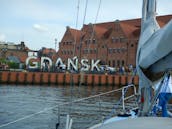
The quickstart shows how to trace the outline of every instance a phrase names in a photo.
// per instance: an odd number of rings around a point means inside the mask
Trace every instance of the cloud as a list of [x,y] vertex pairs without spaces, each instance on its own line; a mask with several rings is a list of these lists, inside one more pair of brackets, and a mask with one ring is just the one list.
[[0,41],[5,41],[6,37],[5,34],[0,34]]
[[36,31],[43,32],[47,32],[48,30],[48,29],[45,25],[35,24],[34,23],[33,27]]

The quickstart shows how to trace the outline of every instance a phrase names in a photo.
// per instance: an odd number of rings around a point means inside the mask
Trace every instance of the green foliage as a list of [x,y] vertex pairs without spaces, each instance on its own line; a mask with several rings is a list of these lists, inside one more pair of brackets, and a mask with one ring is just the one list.
[[6,64],[10,67],[8,68],[17,69],[19,68],[19,64],[14,62],[11,62],[7,60],[4,58],[0,58],[0,63]]
[[0,62],[3,63],[7,64],[8,61],[4,58],[0,58]]
[[8,62],[8,66],[13,69],[18,69],[19,68],[19,64],[14,62]]

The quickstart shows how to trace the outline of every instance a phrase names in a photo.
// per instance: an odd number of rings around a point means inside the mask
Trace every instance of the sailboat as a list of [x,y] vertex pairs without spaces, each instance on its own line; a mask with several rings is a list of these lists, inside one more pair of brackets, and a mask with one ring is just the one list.
[[[121,129],[127,129],[129,128],[136,129],[140,128],[141,129],[153,128],[160,129],[164,127],[167,129],[171,129],[172,125],[171,118],[155,117],[151,116],[151,112],[157,98],[159,94],[161,87],[162,89],[164,79],[169,75],[169,71],[171,71],[172,67],[172,20],[162,28],[160,28],[158,23],[156,20],[156,8],[157,0],[143,0],[142,11],[141,32],[138,46],[137,53],[136,62],[137,72],[139,76],[139,87],[140,101],[141,103],[139,109],[139,113],[138,117],[127,117],[127,119],[120,119],[120,117],[110,118],[109,122],[104,123],[92,129],[110,129],[114,128]],[[154,90],[154,95],[152,95],[152,90]],[[159,88],[155,88],[155,86],[158,87]]]

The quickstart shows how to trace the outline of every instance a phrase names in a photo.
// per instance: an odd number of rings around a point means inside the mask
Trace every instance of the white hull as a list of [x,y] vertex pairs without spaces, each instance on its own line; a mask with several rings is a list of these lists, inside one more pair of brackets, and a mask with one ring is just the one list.
[[167,129],[171,129],[172,127],[172,120],[171,118],[153,117],[139,117],[137,118],[131,118],[119,121],[111,122],[107,124],[104,124],[96,128],[93,129],[164,129],[162,128]]

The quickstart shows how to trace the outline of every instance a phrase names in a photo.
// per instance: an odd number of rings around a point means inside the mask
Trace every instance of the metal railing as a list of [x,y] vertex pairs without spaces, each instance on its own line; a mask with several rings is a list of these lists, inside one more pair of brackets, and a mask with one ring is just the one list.
[[[96,110],[93,112],[97,112],[98,118],[99,119],[98,121],[96,117],[97,122],[101,122],[104,118],[103,116],[107,116],[110,112],[111,109],[106,107],[106,104],[104,100],[105,105],[101,100],[102,100],[104,95],[105,96],[112,94],[121,93],[120,103],[118,103],[119,101],[116,101],[116,105],[117,103],[119,104],[116,106],[115,107],[119,109],[124,111],[126,110],[126,101],[127,101],[135,97],[137,93],[136,94],[136,89],[135,85],[128,85],[121,88],[113,90],[108,92],[102,93],[88,97],[75,100],[71,102],[68,102],[61,104],[58,105],[58,125],[60,125],[61,123],[61,116],[63,116],[63,117],[69,114],[70,114],[71,118],[74,116],[78,117],[75,114],[79,115],[85,117],[83,116],[87,117],[86,115],[82,115],[82,112],[86,112],[88,111],[84,110],[80,112],[79,109],[80,109],[79,106],[84,106],[81,104],[85,102],[83,101],[89,101],[87,103],[91,104],[86,106],[90,106],[94,107],[92,110]],[[68,106],[68,112],[70,113],[64,113],[64,108],[67,108]],[[109,103],[107,104],[111,104],[111,108],[113,108],[114,107],[114,103]],[[129,94],[126,92],[130,89],[131,94]],[[74,119],[73,122],[74,123],[78,121],[77,119]],[[102,112],[106,110],[107,110],[107,113],[104,113]],[[90,100],[95,100],[95,102],[93,102]],[[115,97],[113,94],[111,97]],[[132,105],[135,106],[134,108],[138,105]],[[74,111],[78,110],[77,113]],[[76,106],[77,104],[79,105],[78,107]],[[95,107],[93,106],[97,105],[97,107]],[[127,107],[131,109],[132,107]],[[73,113],[72,111],[71,107],[72,109],[73,107]],[[131,89],[133,89],[132,91],[131,93]],[[90,116],[92,115],[90,112]],[[93,124],[95,124],[92,120]],[[96,111],[97,109],[99,111]],[[65,121],[63,119],[63,122]],[[91,123],[90,126],[92,126]],[[135,99],[134,101],[136,101]],[[129,105],[131,106],[131,104]],[[64,119],[66,118],[62,118]],[[82,119],[84,119],[83,117]],[[63,123],[63,125],[65,124]],[[75,115],[72,115],[73,114]]]
[[[73,123],[72,128],[72,129],[76,129],[80,128],[84,129],[101,122],[110,114],[112,113],[112,110],[119,108],[119,110],[124,110],[133,106],[133,101],[128,103],[127,101],[134,97],[136,94],[136,87],[133,85],[129,85],[118,89],[112,90],[108,92],[102,93],[84,98],[74,100],[74,101],[58,104],[48,108],[45,108],[42,110],[32,114],[26,115],[20,118],[10,122],[10,121],[6,123],[0,125],[0,128],[4,128],[8,126],[9,128],[14,126],[14,128],[19,128],[29,123],[30,122],[37,123],[39,124],[44,122],[49,123],[43,120],[50,120],[46,118],[47,113],[52,115],[50,123],[51,123],[51,126],[55,126],[56,123],[56,128],[60,129],[64,129],[65,125],[69,125],[65,127],[71,127],[70,123]],[[68,114],[72,118],[73,122],[67,122],[70,124],[66,124],[66,117]],[[130,93],[128,95],[128,91],[129,89]],[[121,98],[120,99],[118,98],[117,100],[117,96]],[[29,119],[32,118],[34,119]]]

